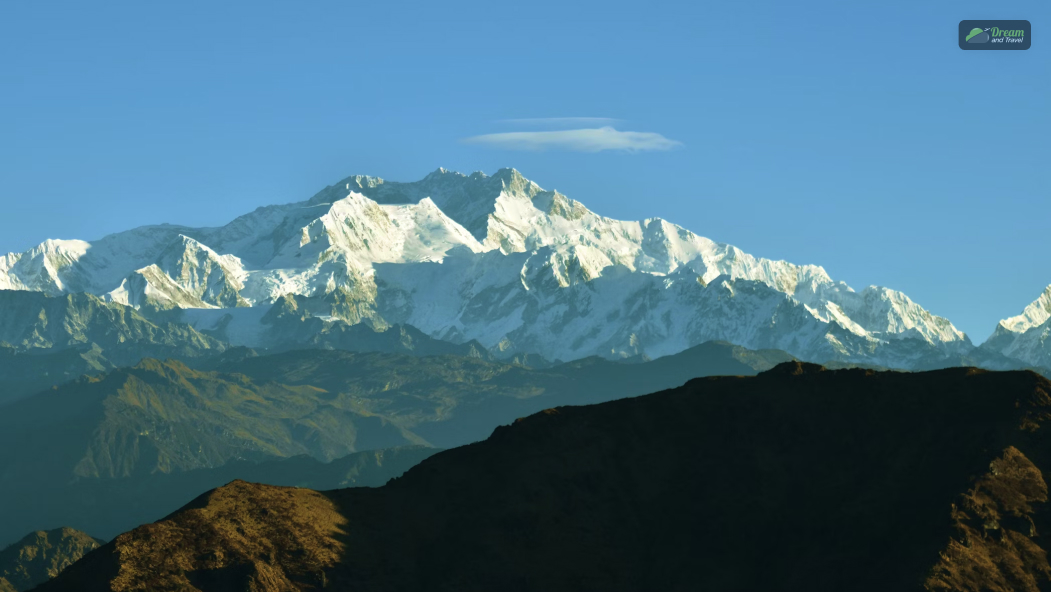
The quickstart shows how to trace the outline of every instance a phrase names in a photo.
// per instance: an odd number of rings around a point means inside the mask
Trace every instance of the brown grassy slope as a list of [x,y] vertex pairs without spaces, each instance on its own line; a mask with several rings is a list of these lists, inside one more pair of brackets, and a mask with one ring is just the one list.
[[108,544],[101,553],[90,554],[77,564],[77,570],[68,581],[50,583],[60,589],[68,585],[83,592],[117,590],[180,591],[203,590],[310,590],[326,583],[326,573],[336,565],[342,556],[342,543],[338,540],[345,520],[330,499],[310,489],[264,486],[235,481],[230,484],[200,496],[169,519],[140,527]]
[[507,591],[524,590],[1048,590],[1050,570],[1040,535],[1051,531],[1042,471],[1051,464],[1047,422],[1051,408],[1051,383],[1035,374],[954,369],[918,374],[878,373],[862,370],[829,371],[793,362],[753,378],[731,377],[697,379],[676,390],[592,406],[555,408],[498,429],[489,440],[436,455],[383,488],[338,490],[324,494],[237,483],[209,494],[167,520],[125,534],[78,563],[40,590],[203,590]]

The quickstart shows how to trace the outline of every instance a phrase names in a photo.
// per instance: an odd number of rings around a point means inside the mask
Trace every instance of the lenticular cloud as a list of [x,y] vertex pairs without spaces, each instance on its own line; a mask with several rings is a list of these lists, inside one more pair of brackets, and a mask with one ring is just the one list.
[[660,134],[651,132],[619,131],[612,127],[607,126],[602,128],[549,131],[512,132],[488,134],[470,137],[463,140],[465,143],[489,146],[500,149],[537,151],[548,150],[562,150],[584,152],[599,152],[609,150],[629,152],[654,151],[664,151],[683,146],[680,142],[669,139]]

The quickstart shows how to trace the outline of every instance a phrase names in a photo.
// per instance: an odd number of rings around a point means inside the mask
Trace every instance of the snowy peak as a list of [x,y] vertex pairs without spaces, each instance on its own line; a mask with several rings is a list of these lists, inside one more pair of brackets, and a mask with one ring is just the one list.
[[[501,193],[531,199],[544,190],[540,186],[523,176],[520,172],[513,168],[504,168],[497,171],[488,181],[493,184],[499,182],[501,186]],[[487,179],[483,174],[479,174],[475,179]]]
[[1051,286],[1048,286],[1036,300],[1025,308],[1021,315],[1002,320],[996,328],[993,334],[982,346],[983,350],[1018,359],[1035,366],[1051,368]]
[[240,259],[232,254],[220,255],[207,246],[190,237],[180,234],[170,245],[163,250],[157,258],[156,263],[168,273],[186,283],[199,283],[202,274],[206,274],[214,268],[219,268],[228,273],[233,274],[243,273],[243,267]]
[[429,197],[446,215],[460,224],[479,240],[486,238],[488,217],[494,210],[496,200],[502,194],[529,199],[543,190],[513,169],[501,169],[491,177],[481,173],[475,173],[469,176],[439,168],[420,181],[412,182],[393,182],[378,178],[358,175],[344,179],[340,184],[326,188],[310,199],[309,204],[331,203],[343,197],[349,192],[356,192],[382,205],[394,205],[415,204]]
[[106,295],[108,300],[131,306],[159,310],[174,308],[229,308],[249,306],[249,302],[240,295],[247,273],[238,257],[231,255],[221,255],[194,239],[181,234],[160,252],[154,263],[135,271],[122,281],[120,286]]
[[1051,285],[1049,285],[1039,297],[1024,309],[1021,315],[1002,320],[999,325],[1008,331],[1016,333],[1021,333],[1035,327],[1041,326],[1051,318]]
[[873,335],[884,338],[896,338],[911,337],[923,339],[929,343],[952,342],[970,343],[965,334],[957,329],[946,319],[934,315],[924,309],[901,292],[876,286],[870,286],[860,293],[840,291],[835,299],[840,305],[843,311]]
[[425,198],[417,204],[400,206],[384,206],[394,226],[399,229],[401,240],[393,249],[400,254],[399,261],[439,261],[452,249],[462,246],[476,253],[485,249],[471,233],[447,215],[429,198]]
[[480,252],[483,248],[469,232],[442,212],[430,198],[424,198],[417,203],[401,205],[381,205],[360,193],[352,192],[346,197],[332,204],[328,212],[301,229],[300,241],[291,252],[283,252],[281,260],[273,262],[270,266],[296,266],[295,259],[307,254],[316,258],[323,252],[336,253],[363,266],[375,263],[402,263],[416,261],[440,261],[449,250],[463,245],[473,252]]
[[249,306],[239,293],[243,288],[247,274],[240,259],[232,254],[221,255],[194,239],[180,234],[158,257],[155,266],[176,284],[206,303],[223,308]]
[[83,278],[77,273],[76,264],[88,251],[91,247],[89,243],[78,240],[49,240],[24,253],[0,256],[0,289],[38,291],[52,296],[81,289]]

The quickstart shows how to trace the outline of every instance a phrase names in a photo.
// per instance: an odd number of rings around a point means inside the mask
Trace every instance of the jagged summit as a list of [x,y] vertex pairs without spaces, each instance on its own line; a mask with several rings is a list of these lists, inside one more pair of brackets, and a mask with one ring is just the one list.
[[[347,321],[415,325],[430,336],[462,343],[475,340],[504,354],[533,353],[566,360],[595,355],[622,357],[666,355],[714,338],[757,348],[781,348],[809,361],[844,360],[897,365],[955,355],[974,347],[948,320],[933,315],[899,292],[872,286],[859,292],[831,279],[822,267],[756,258],[734,246],[718,243],[658,217],[639,222],[608,219],[558,191],[546,190],[513,168],[467,175],[439,168],[417,182],[399,182],[359,175],[349,177],[302,202],[260,208],[218,228],[154,226],[112,235],[95,242],[51,241],[27,252],[0,257],[0,287],[57,294],[84,291],[144,310],[215,310],[215,314],[193,314],[199,329],[216,329],[234,307],[267,307],[286,293],[318,298],[338,292],[346,301]],[[243,323],[259,322],[263,315],[234,315],[243,336],[258,332]]]
[[1018,332],[1023,332],[1027,330],[1044,324],[1051,316],[1051,285],[1049,285],[1037,299],[1026,307],[1020,315],[1003,320],[999,324],[1009,331]]
[[1027,306],[1020,315],[1000,321],[993,334],[982,346],[983,350],[1021,360],[1027,363],[1047,368],[1051,366],[1051,285],[1049,285],[1036,300]]

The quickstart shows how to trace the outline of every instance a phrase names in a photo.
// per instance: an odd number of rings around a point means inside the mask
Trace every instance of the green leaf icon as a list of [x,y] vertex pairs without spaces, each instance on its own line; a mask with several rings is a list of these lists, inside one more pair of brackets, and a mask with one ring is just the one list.
[[966,35],[965,41],[969,41],[971,38],[983,32],[984,31],[980,28],[973,28],[967,36]]

